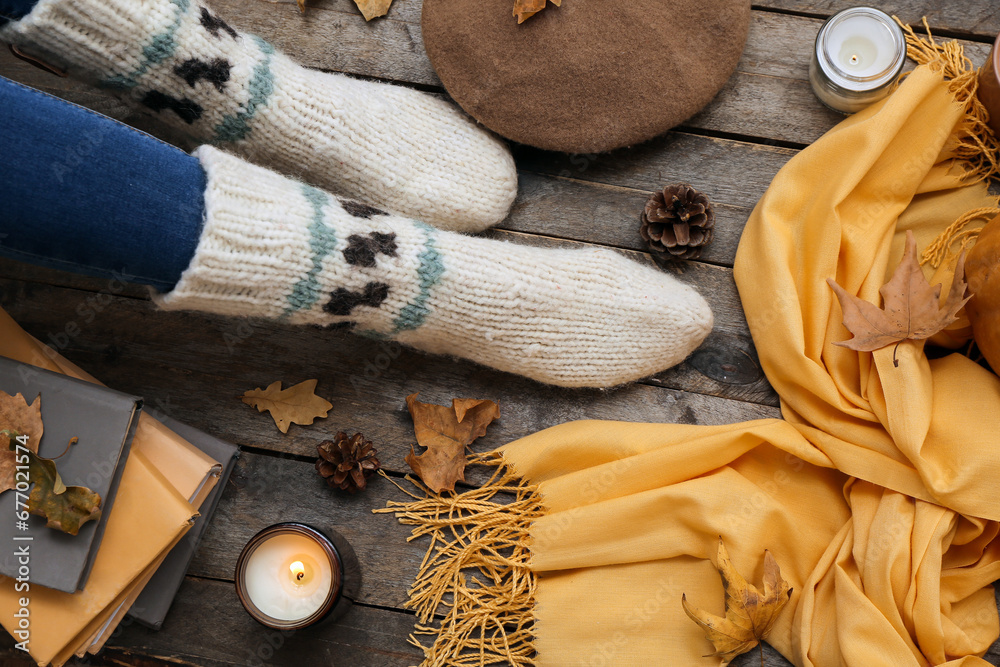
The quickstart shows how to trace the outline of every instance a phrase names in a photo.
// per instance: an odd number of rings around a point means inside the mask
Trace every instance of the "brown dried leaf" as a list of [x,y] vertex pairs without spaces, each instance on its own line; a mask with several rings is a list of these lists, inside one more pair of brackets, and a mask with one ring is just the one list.
[[367,21],[369,21],[374,18],[384,16],[388,12],[393,0],[353,0],[358,7]]
[[728,664],[733,658],[754,648],[770,631],[779,613],[793,593],[788,582],[781,578],[779,566],[767,549],[764,554],[763,592],[747,582],[733,566],[720,536],[716,567],[724,584],[726,617],[720,617],[689,605],[686,600],[686,596],[682,594],[682,606],[689,617],[702,628],[717,652],[704,657],[718,657],[722,660],[720,667]]
[[287,433],[290,424],[311,425],[316,418],[326,417],[332,407],[332,403],[314,394],[318,380],[312,379],[282,390],[280,381],[275,381],[265,389],[258,388],[244,393],[241,398],[243,402],[256,408],[260,412],[269,411],[276,425],[282,433]]
[[453,399],[451,408],[419,402],[416,393],[406,397],[407,406],[413,420],[417,442],[427,450],[418,456],[413,449],[405,459],[411,468],[433,492],[439,493],[443,490],[453,491],[456,481],[463,481],[466,462],[465,448],[476,439],[486,433],[487,426],[500,416],[498,404],[490,400],[467,399]]
[[[82,525],[101,516],[101,496],[85,487],[77,486],[66,487],[58,472],[54,461],[39,456],[30,449],[18,448],[13,441],[9,446],[11,455],[27,456],[28,476],[33,486],[25,508],[30,513],[42,516],[47,519],[47,527],[55,529],[71,535],[77,535]],[[75,444],[75,437],[69,445]]]
[[10,437],[2,432],[9,431],[28,436],[25,446],[33,452],[37,453],[43,431],[40,409],[40,394],[30,406],[19,392],[14,397],[0,390],[0,493],[15,487],[15,454],[10,449]]
[[954,279],[944,304],[940,304],[941,285],[930,286],[917,260],[916,243],[911,231],[907,231],[904,254],[891,279],[879,289],[883,300],[883,310],[849,293],[831,279],[826,280],[838,297],[842,308],[844,325],[855,337],[834,344],[860,351],[873,351],[901,341],[926,339],[955,321],[958,313],[972,295],[965,296],[967,285],[964,278],[964,251],[958,260]]
[[[513,12],[513,16],[517,19],[519,25],[546,7],[547,0],[515,0]],[[561,6],[561,0],[549,0],[557,6]]]
[[306,9],[306,0],[297,0],[297,4],[300,11],[300,13],[304,13]]

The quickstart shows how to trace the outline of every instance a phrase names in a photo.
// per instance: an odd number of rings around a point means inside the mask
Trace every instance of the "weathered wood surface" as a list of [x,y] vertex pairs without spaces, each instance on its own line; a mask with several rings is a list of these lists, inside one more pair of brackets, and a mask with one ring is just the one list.
[[[146,667],[174,665],[414,665],[421,653],[405,641],[415,619],[401,607],[426,545],[405,542],[408,531],[389,516],[369,513],[399,495],[387,480],[376,479],[368,493],[348,498],[331,493],[311,468],[316,444],[339,430],[360,430],[378,442],[388,471],[399,482],[413,434],[403,397],[418,390],[424,400],[445,402],[454,395],[499,398],[503,416],[475,446],[482,451],[566,420],[584,418],[713,424],[777,416],[777,398],[760,371],[732,277],[738,240],[752,208],[780,167],[840,119],[813,98],[806,79],[809,54],[820,22],[854,0],[765,0],[754,7],[747,45],[736,73],[714,102],[679,128],[641,146],[599,155],[559,155],[516,146],[521,188],[512,213],[492,235],[498,239],[542,245],[600,244],[647,262],[637,230],[639,212],[649,192],[669,182],[686,181],[709,194],[717,206],[716,239],[699,261],[677,264],[678,278],[696,286],[711,303],[717,322],[711,337],[687,362],[639,384],[608,391],[562,390],[455,360],[425,355],[343,333],[209,316],[156,312],[142,287],[131,286],[111,294],[107,282],[0,260],[0,304],[30,331],[115,388],[145,396],[149,412],[171,415],[242,446],[245,450],[164,629],[156,633],[133,624],[123,628],[101,655],[83,664]],[[355,547],[365,568],[363,596],[347,618],[308,637],[270,637],[241,610],[232,588],[232,570],[240,547],[260,527],[291,518],[336,527]],[[308,66],[396,82],[443,94],[422,47],[419,0],[397,0],[387,18],[365,24],[350,0],[310,0],[308,13],[300,15],[293,0],[208,0],[234,25],[260,34]],[[961,38],[974,62],[981,63],[1000,25],[995,0],[891,0],[878,6],[915,26],[925,14],[936,33]],[[281,436],[267,417],[238,402],[237,394],[280,378],[289,383],[315,377],[334,406],[329,418]],[[120,119],[188,150],[194,146],[155,118],[136,114],[101,91],[36,70],[0,51],[0,74]],[[0,644],[0,665],[33,664],[6,642]],[[766,648],[766,666],[788,665],[774,650]],[[732,664],[758,665],[753,652]],[[482,483],[485,472],[473,470],[468,483]],[[999,644],[985,657],[1000,665]],[[80,333],[66,334],[70,321],[80,325]]]
[[[1000,30],[1000,15],[995,0],[962,0],[958,2],[951,0],[892,0],[892,2],[877,2],[869,3],[897,16],[903,21],[916,27],[924,16],[936,32],[991,42]],[[843,9],[859,5],[855,0],[765,0],[753,4],[755,8],[777,11],[790,11],[825,18]]]
[[[269,322],[235,321],[213,315],[158,312],[148,300],[105,295],[100,315],[79,317],[78,308],[88,308],[93,293],[28,282],[0,280],[0,305],[36,337],[55,346],[112,387],[147,397],[147,408],[178,418],[241,445],[303,456],[315,456],[315,446],[339,430],[360,430],[380,444],[386,466],[397,471],[414,438],[404,402],[405,395],[420,391],[423,399],[446,402],[454,395],[491,397],[500,401],[503,417],[479,444],[492,447],[571,419],[593,418],[638,421],[720,424],[778,415],[773,407],[684,391],[676,391],[638,384],[608,391],[551,389],[525,379],[450,359],[418,353],[393,344],[365,339],[342,331],[328,331]],[[280,378],[289,384],[310,378],[319,378],[318,392],[335,404],[329,417],[312,427],[293,426],[286,437],[275,429],[267,413],[260,414],[236,399],[241,393]],[[66,334],[69,322],[75,322],[80,332],[72,337]]]

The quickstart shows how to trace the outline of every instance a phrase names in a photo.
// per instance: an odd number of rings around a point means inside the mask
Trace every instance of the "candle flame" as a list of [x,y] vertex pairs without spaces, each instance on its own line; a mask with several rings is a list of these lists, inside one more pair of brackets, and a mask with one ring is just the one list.
[[290,570],[293,575],[297,581],[302,579],[304,575],[305,571],[304,564],[300,561],[294,561],[290,566]]

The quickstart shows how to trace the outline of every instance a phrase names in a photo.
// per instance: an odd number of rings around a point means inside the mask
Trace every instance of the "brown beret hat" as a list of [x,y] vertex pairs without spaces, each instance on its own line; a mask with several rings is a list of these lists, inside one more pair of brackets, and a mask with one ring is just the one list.
[[422,34],[430,61],[448,92],[468,113],[495,132],[514,141],[549,150],[569,152],[601,152],[642,142],[662,133],[696,113],[710,101],[733,72],[745,45],[751,8],[748,0],[563,0],[561,8],[552,4],[519,26],[512,14],[514,0],[423,0]]

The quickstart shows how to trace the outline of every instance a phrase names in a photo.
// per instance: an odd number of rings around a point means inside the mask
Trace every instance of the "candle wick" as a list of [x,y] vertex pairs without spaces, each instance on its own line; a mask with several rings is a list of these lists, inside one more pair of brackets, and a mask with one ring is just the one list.
[[303,579],[304,573],[300,572],[296,575],[296,579],[299,580]]

